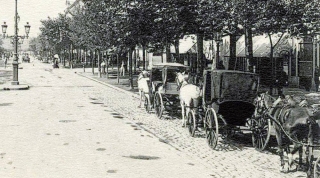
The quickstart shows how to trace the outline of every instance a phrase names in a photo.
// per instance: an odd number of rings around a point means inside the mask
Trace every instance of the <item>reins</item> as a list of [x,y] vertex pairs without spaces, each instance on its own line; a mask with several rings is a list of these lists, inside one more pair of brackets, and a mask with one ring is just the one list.
[[[270,109],[275,108],[277,107],[275,106],[271,106],[270,108],[267,104],[267,101],[265,99],[264,97],[261,97],[261,99],[264,104],[266,108],[262,114],[263,115],[267,115],[274,123],[278,125],[278,126],[288,139],[293,142],[297,144],[304,145],[302,146],[315,147],[320,147],[320,145],[315,145],[308,143],[304,143],[300,141],[293,139],[287,132],[283,127],[281,123],[269,113]],[[309,128],[310,128],[312,121],[309,120],[312,118],[308,118],[309,122],[308,124]],[[282,106],[282,108],[284,107],[286,106]],[[270,95],[269,97],[271,97]],[[309,131],[310,133],[310,130]]]

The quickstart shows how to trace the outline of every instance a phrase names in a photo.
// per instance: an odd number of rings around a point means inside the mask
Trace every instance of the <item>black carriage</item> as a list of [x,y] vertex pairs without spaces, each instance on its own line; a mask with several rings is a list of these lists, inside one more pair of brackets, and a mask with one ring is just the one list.
[[[177,88],[178,87],[176,83],[176,73],[185,71],[187,67],[182,64],[178,63],[158,63],[160,64],[155,64],[151,70],[150,79],[150,89],[151,87],[150,98],[151,98],[149,104],[152,103],[155,110],[156,114],[159,119],[161,119],[164,111],[173,112],[171,111],[176,111],[176,110],[179,106],[179,92]],[[146,104],[146,108],[148,108],[148,104]]]
[[[219,135],[222,139],[226,137],[236,129],[240,129],[241,125],[248,127],[248,122],[252,116],[255,110],[255,107],[253,101],[258,91],[259,85],[259,76],[256,74],[247,72],[224,70],[205,70],[203,77],[203,92],[202,102],[203,116],[202,120],[208,144],[213,150],[218,143]],[[198,120],[195,116],[195,114],[188,114],[189,130],[193,135],[198,125]]]

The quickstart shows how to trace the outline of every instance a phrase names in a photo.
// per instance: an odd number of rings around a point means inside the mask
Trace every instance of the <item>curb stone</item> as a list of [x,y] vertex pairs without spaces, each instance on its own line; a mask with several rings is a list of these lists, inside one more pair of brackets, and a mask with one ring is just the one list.
[[100,81],[91,77],[86,76],[82,74],[75,72],[77,75],[81,76],[94,81],[106,86],[107,86],[114,89],[127,94],[132,96],[133,97],[137,98],[138,100],[139,98],[140,97],[136,94],[126,90],[120,88],[112,85],[113,84],[109,84],[105,82]]

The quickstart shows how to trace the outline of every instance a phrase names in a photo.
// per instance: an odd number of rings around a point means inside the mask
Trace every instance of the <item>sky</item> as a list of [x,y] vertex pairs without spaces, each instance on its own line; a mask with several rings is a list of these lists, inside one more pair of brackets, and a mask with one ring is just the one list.
[[[18,10],[17,10],[20,17],[20,21],[18,24],[19,31],[19,35],[24,35],[25,31],[24,26],[28,21],[31,26],[29,37],[37,37],[40,32],[39,28],[41,25],[40,19],[41,20],[47,19],[49,17],[53,18],[57,17],[59,13],[63,13],[67,7],[66,2],[67,0],[17,0]],[[5,21],[8,26],[7,31],[7,35],[14,35],[14,26],[15,4],[15,0],[0,0],[0,26]],[[1,35],[3,30],[0,30]],[[68,0],[73,2],[75,0]]]

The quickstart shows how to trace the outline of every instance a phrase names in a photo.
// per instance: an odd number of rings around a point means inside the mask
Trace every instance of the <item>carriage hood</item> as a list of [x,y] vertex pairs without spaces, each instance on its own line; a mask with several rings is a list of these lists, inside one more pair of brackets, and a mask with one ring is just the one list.
[[209,83],[205,84],[207,91],[209,87],[211,91],[210,96],[212,100],[219,100],[220,102],[234,100],[244,101],[252,103],[254,98],[257,93],[259,85],[259,77],[257,74],[246,72],[239,71],[219,70],[214,70],[210,71],[205,71],[205,77],[210,77],[210,80],[205,80],[211,82],[210,87],[208,85]]

